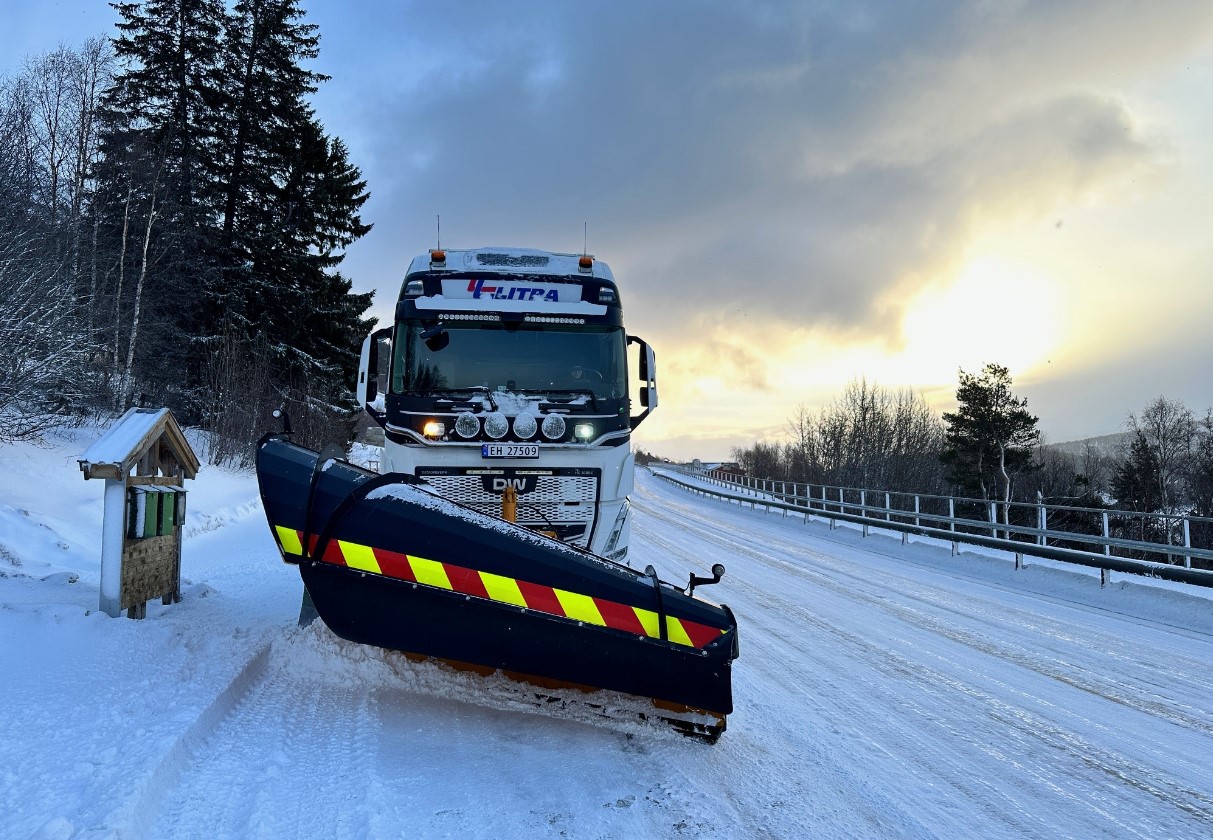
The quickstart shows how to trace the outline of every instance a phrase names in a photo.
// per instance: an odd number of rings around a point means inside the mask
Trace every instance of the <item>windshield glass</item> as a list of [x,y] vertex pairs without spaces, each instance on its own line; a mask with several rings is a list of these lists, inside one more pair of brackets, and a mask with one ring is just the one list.
[[485,388],[494,391],[568,394],[591,393],[595,399],[620,399],[626,396],[626,339],[622,328],[590,326],[568,327],[548,324],[448,323],[444,325],[449,342],[431,340],[430,344],[441,349],[431,350],[421,335],[424,327],[416,320],[398,323],[395,337],[391,391],[400,394],[427,394]]

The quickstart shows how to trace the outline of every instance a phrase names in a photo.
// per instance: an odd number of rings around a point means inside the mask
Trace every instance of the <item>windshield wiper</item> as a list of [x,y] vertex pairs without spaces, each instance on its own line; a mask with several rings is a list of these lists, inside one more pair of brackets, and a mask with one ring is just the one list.
[[469,386],[462,388],[432,389],[425,392],[429,395],[434,396],[439,396],[446,395],[459,397],[465,394],[469,395],[468,400],[471,394],[481,392],[485,395],[493,411],[499,410],[497,405],[494,399],[492,390],[485,386]]
[[598,410],[596,396],[592,389],[587,388],[573,389],[536,388],[534,389],[521,389],[527,392],[545,395],[563,395],[572,397],[581,396],[588,396],[591,407],[594,411]]

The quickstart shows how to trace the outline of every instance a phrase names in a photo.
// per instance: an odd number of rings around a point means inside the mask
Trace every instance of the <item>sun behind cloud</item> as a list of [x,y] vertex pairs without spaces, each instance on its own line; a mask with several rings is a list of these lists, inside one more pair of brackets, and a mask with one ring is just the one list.
[[986,362],[995,361],[1021,374],[1046,363],[1061,341],[1065,305],[1058,281],[1032,267],[988,255],[971,259],[948,286],[927,288],[908,302],[902,321],[903,348],[889,357],[891,379],[924,383],[954,380],[956,368],[976,369]]

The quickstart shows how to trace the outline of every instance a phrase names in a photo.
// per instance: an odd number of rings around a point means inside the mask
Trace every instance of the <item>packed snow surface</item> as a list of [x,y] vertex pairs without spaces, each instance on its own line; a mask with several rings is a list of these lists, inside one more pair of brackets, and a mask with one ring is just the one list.
[[461,673],[335,639],[321,624],[297,627],[300,579],[276,554],[251,475],[204,467],[189,488],[182,604],[150,603],[147,620],[111,619],[97,611],[102,482],[82,480],[75,460],[101,432],[95,429],[54,438],[45,446],[0,448],[0,838],[758,837],[1143,838],[1213,836],[1213,604],[1206,593],[1119,576],[1102,589],[1097,576],[1039,561],[1017,572],[1010,560],[860,532],[700,497],[643,472],[637,477],[631,561],[679,582],[722,561],[729,572],[704,595],[731,605],[739,622],[742,657],[734,664],[735,711],[719,744],[708,746],[643,722],[601,719],[593,707],[569,697],[565,709],[537,708],[533,696],[513,682]]

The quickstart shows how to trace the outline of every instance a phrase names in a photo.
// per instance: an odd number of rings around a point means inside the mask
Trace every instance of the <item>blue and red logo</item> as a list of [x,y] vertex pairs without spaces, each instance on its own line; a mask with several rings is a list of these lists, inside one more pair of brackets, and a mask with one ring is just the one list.
[[467,289],[473,299],[480,299],[486,297],[498,300],[525,301],[542,300],[548,302],[559,302],[558,289],[528,286],[504,285],[487,285],[484,279],[469,280]]

